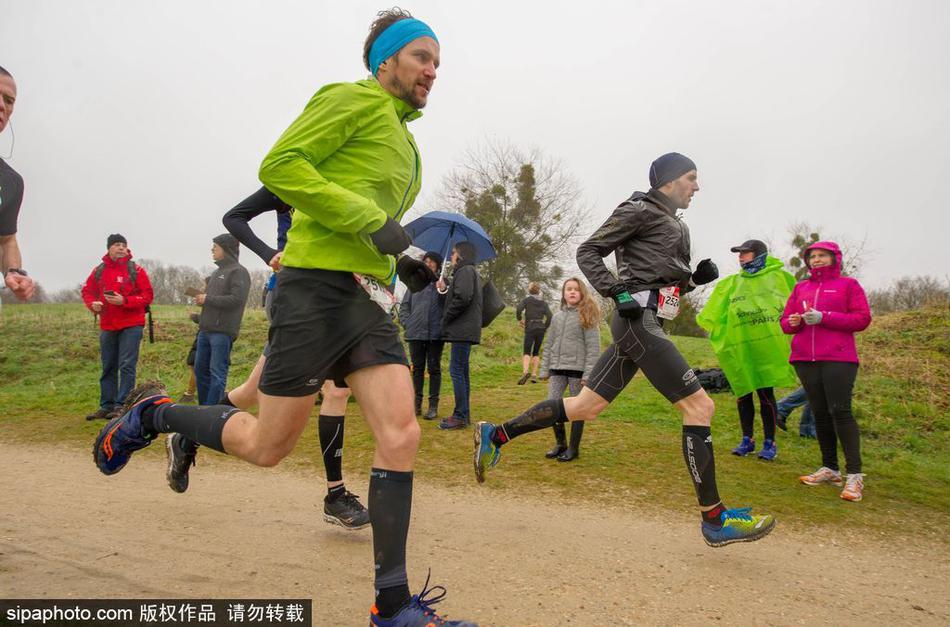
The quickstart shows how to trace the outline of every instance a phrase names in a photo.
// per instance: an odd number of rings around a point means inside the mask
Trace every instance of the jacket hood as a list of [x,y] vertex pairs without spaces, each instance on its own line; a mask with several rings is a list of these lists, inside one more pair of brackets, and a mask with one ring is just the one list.
[[[837,278],[841,275],[842,261],[842,254],[838,245],[834,241],[827,240],[815,242],[805,249],[802,254],[803,259],[810,272],[810,278],[817,280],[823,280]],[[835,260],[834,265],[827,267],[812,269],[808,264],[807,256],[812,249],[822,249],[830,251],[833,255]]]
[[784,265],[782,261],[772,256],[767,256],[765,265],[761,270],[756,273],[750,273],[743,269],[740,270],[740,275],[744,278],[750,279],[755,278],[772,273],[773,272],[784,269]]
[[633,193],[628,200],[629,202],[646,201],[656,206],[673,217],[676,217],[677,210],[669,204],[669,199],[663,194],[657,190],[652,190],[647,193],[638,191]]
[[239,257],[239,241],[233,236],[227,233],[216,236],[213,240],[213,242],[221,247],[227,255],[231,257],[236,261]]
[[367,79],[356,81],[356,84],[378,92],[390,98],[400,119],[404,121],[412,121],[422,116],[422,112],[416,109],[411,105],[405,101],[393,95],[384,88],[375,77],[370,76]]

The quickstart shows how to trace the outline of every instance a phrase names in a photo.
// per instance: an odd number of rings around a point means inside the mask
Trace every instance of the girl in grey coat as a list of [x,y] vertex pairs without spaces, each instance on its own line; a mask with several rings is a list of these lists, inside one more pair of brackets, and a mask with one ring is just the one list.
[[[540,370],[540,379],[549,379],[549,399],[560,399],[567,387],[571,396],[578,395],[600,354],[600,311],[596,302],[591,297],[586,285],[578,278],[568,278],[562,286],[561,309],[552,319],[544,347]],[[546,457],[565,462],[571,461],[579,456],[579,447],[585,421],[572,421],[570,446],[567,445],[564,423],[556,423],[553,427],[556,438],[556,446],[546,453]]]

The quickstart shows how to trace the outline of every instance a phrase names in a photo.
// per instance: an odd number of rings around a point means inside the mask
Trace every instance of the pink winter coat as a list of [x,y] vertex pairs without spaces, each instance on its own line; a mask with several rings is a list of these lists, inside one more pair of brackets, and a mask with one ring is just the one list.
[[[841,276],[842,256],[837,244],[830,241],[821,241],[809,246],[803,253],[807,263],[807,255],[811,249],[824,249],[834,253],[835,265],[812,269],[809,278],[796,284],[786,304],[780,323],[785,333],[795,335],[792,340],[790,362],[813,361],[859,362],[853,334],[867,328],[872,320],[865,293],[856,279]],[[807,326],[804,321],[797,327],[791,327],[788,321],[789,315],[804,313],[810,307],[822,313],[821,323]]]

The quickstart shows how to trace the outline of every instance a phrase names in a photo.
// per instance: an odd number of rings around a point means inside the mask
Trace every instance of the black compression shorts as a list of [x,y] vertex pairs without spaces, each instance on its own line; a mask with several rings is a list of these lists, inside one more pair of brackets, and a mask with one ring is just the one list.
[[523,355],[538,356],[543,343],[546,329],[542,328],[536,329],[526,329],[524,333],[523,350]]
[[642,316],[634,320],[622,318],[615,311],[611,321],[612,343],[601,356],[589,376],[587,386],[609,402],[613,401],[632,379],[640,368],[652,385],[673,404],[702,389],[698,379],[689,365],[663,330],[653,308],[644,308]]
[[394,363],[409,366],[396,326],[389,315],[373,302],[351,273],[334,271],[284,267],[278,275],[278,283],[268,341],[269,348],[259,388],[264,393],[275,396],[298,397],[318,393],[325,379],[331,379],[338,387],[346,387],[345,377],[358,370],[375,365]]

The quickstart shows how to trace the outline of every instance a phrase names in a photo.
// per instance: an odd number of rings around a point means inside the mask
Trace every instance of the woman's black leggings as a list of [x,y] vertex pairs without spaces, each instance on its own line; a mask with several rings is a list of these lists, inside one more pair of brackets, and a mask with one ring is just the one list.
[[[760,404],[760,411],[765,439],[774,441],[777,416],[776,402],[773,387],[756,389]],[[749,393],[737,399],[738,412],[743,435],[752,439],[755,410],[753,402],[753,393]]]
[[822,362],[797,362],[793,364],[804,388],[815,419],[817,437],[821,451],[823,465],[833,470],[839,470],[837,455],[837,442],[840,441],[845,458],[847,474],[856,474],[862,472],[859,428],[852,414],[852,392],[858,369],[858,363],[826,361]]

